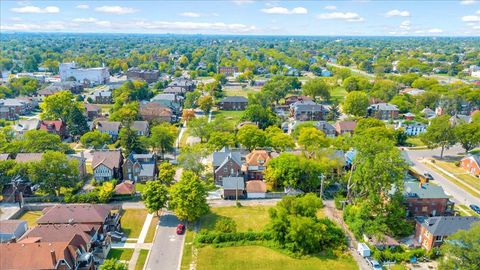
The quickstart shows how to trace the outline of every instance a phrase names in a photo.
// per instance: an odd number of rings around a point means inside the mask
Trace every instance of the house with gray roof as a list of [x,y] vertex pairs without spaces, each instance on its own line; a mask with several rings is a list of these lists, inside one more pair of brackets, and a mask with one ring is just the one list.
[[120,150],[103,150],[101,151],[96,151],[93,153],[92,164],[91,164],[93,171],[93,175],[96,180],[102,181],[106,181],[114,179],[121,180],[122,178],[122,172],[123,158],[122,154]]
[[227,96],[222,99],[218,104],[220,109],[222,110],[233,111],[241,111],[245,110],[248,104],[248,99],[242,96]]
[[240,151],[236,150],[232,150],[228,148],[224,148],[221,150],[213,153],[213,162],[212,162],[214,174],[215,183],[222,186],[222,179],[225,177],[244,177],[244,174],[242,170],[242,166],[245,159],[245,155]]
[[0,161],[4,161],[9,159],[10,158],[10,154],[6,153],[0,153]]
[[245,189],[245,179],[242,177],[237,177],[239,176],[235,177],[225,177],[224,176],[222,185],[223,187],[223,198],[226,199],[236,199],[237,195],[239,199],[240,199],[244,198],[246,194]]
[[109,134],[112,138],[114,141],[118,137],[121,126],[121,122],[107,121],[99,121],[96,123],[96,127],[95,129],[102,133],[104,133]]
[[397,106],[392,104],[386,103],[376,103],[378,104],[373,104],[369,106],[367,110],[369,116],[374,117],[380,120],[389,120],[397,118],[399,113],[399,110]]
[[450,200],[448,195],[444,191],[442,187],[437,185],[415,181],[404,181],[403,195],[405,199],[405,203],[407,210],[407,216],[413,217],[422,216],[446,216],[454,214],[454,203]]
[[182,97],[175,94],[166,94],[162,93],[157,95],[151,99],[151,102],[154,102],[168,107],[172,109],[176,115],[180,113],[182,109],[183,99]]
[[149,123],[146,121],[133,121],[130,127],[132,129],[137,131],[137,135],[142,136],[149,136]]
[[15,134],[16,137],[23,137],[24,133],[30,130],[38,130],[40,127],[40,120],[34,120],[36,119],[32,120],[19,120],[15,126],[13,127]]
[[185,78],[178,78],[168,84],[168,87],[176,87],[183,88],[186,92],[191,91],[193,91],[195,88],[195,84],[192,80]]
[[156,159],[155,154],[141,154],[131,153],[126,159],[123,166],[123,172],[124,180],[130,180],[136,182],[138,181],[143,182],[154,180],[157,178]]
[[325,137],[330,137],[332,138],[336,136],[336,128],[331,124],[326,121],[318,121],[315,125],[316,128],[321,131],[327,136]]
[[438,216],[440,217],[421,218],[417,218],[416,222],[415,239],[421,247],[427,250],[430,250],[435,247],[438,247],[443,244],[448,237],[460,230],[469,230],[475,224],[479,224],[476,226],[480,226],[480,217],[466,216]]
[[298,101],[290,104],[290,116],[296,120],[303,121],[319,121],[324,120],[325,116],[329,112],[328,108],[320,104],[318,104],[312,101]]

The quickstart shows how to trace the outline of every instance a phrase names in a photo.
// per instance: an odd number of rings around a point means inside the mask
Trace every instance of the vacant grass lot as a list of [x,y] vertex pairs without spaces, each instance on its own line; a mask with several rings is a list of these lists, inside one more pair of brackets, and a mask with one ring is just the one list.
[[335,86],[337,87],[333,87],[331,91],[331,98],[339,102],[343,102],[344,99],[347,94],[348,94],[344,87],[340,86]]
[[358,269],[357,265],[351,257],[328,259],[330,258],[312,257],[301,259],[297,259],[265,247],[257,246],[251,246],[216,248],[209,246],[200,248],[197,263],[196,270],[242,270],[246,268],[250,270],[262,270],[266,269],[273,270],[332,270],[330,269],[341,270]]
[[36,222],[39,217],[42,216],[42,211],[27,211],[25,212],[17,219],[27,221],[29,229],[36,226]]
[[215,223],[219,218],[224,217],[232,219],[236,222],[237,226],[237,231],[249,231],[247,230],[259,231],[263,230],[269,221],[268,206],[242,207],[238,208],[234,206],[230,207],[225,207],[211,208],[211,213],[202,218],[200,222],[201,223],[201,227],[210,230],[214,228]]
[[135,268],[135,270],[142,270],[144,268],[144,264],[145,265],[149,250],[145,250],[144,249],[140,250],[139,256],[136,263]]
[[235,125],[239,123],[244,113],[244,111],[225,111],[221,110],[213,113],[213,117],[221,116],[225,117],[226,120],[230,121]]
[[121,227],[127,238],[138,238],[142,229],[145,220],[147,215],[147,211],[144,209],[128,209],[126,210],[125,210],[121,218]]
[[248,88],[237,88],[239,87],[232,88],[226,87],[224,92],[226,96],[242,96],[247,97],[248,95],[249,94],[259,92],[259,91],[252,88],[246,87]]
[[109,252],[107,256],[107,259],[113,259],[126,261],[130,260],[133,254],[134,250],[135,249],[118,249],[112,248]]
[[410,137],[405,141],[409,144],[410,144],[415,147],[425,146],[425,144],[417,137]]

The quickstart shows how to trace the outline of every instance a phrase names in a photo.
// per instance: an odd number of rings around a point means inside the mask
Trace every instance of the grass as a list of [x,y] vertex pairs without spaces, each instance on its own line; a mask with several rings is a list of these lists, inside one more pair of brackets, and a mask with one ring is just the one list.
[[182,135],[182,138],[181,136],[179,144],[180,148],[186,146],[187,144],[187,140],[190,135],[189,132],[189,131],[187,127]]
[[424,146],[426,145],[417,137],[410,137],[405,141],[409,144],[415,147]]
[[135,190],[140,193],[143,193],[144,189],[146,185],[147,184],[139,183],[135,183]]
[[113,259],[126,261],[130,260],[133,254],[134,250],[135,249],[119,249],[111,248],[107,256],[107,259]]
[[225,119],[234,123],[235,125],[239,123],[244,113],[244,111],[228,111],[218,110],[220,111],[216,111],[213,115],[215,117],[221,116],[225,117]]
[[227,270],[245,269],[246,265],[249,270],[263,269],[276,270],[287,270],[291,269],[300,270],[323,270],[332,269],[341,270],[358,269],[357,265],[353,259],[349,257],[345,258],[329,258],[316,256],[299,259],[292,257],[265,247],[257,246],[228,247],[226,248],[215,248],[211,246],[206,246],[199,249],[199,254],[196,269],[201,270],[213,269],[218,270]]
[[460,213],[461,216],[480,216],[480,215],[476,213],[467,206],[466,205],[462,205],[456,204],[455,206],[456,210]]
[[200,222],[202,228],[210,230],[214,228],[216,222],[219,218],[224,217],[232,219],[236,222],[237,226],[237,231],[249,231],[247,230],[259,231],[263,230],[269,221],[268,206],[261,206],[249,207],[247,206],[238,208],[235,206],[230,207],[225,207],[211,208],[211,213],[203,217]]
[[391,266],[387,269],[396,270],[407,270],[406,266],[400,264],[396,264]]
[[156,215],[152,218],[152,219],[151,223],[147,232],[146,238],[145,239],[145,243],[152,243],[155,235],[156,229],[159,219]]
[[439,160],[435,160],[435,164],[445,170],[453,174],[467,184],[478,190],[480,190],[480,179],[468,174],[468,172],[462,168],[457,166],[452,162],[448,162]]
[[242,96],[246,97],[249,95],[247,94],[254,93],[259,92],[259,91],[252,88],[246,87],[248,88],[238,89],[232,89],[226,88],[224,92],[226,96]]
[[468,192],[475,196],[480,196],[480,193],[479,193],[465,185],[462,181],[458,181],[458,180],[451,177],[439,170],[430,163],[428,162],[423,163],[426,165],[436,172],[440,174],[450,181],[451,182]]
[[347,92],[344,87],[340,86],[335,86],[337,87],[333,87],[331,93],[331,98],[339,102],[343,102],[344,99],[347,94]]
[[28,227],[31,228],[36,226],[36,223],[37,219],[43,215],[42,211],[27,211],[25,212],[17,219],[27,221]]
[[184,246],[181,263],[180,269],[183,270],[188,270],[190,269],[190,265],[193,260],[193,251],[194,247],[193,242],[196,234],[194,231],[190,230],[190,227],[187,227],[187,229],[185,233],[185,241]]
[[147,215],[147,211],[144,209],[126,209],[121,218],[121,227],[127,238],[137,238],[140,234],[142,228]]
[[147,257],[149,252],[149,250],[141,249],[143,250],[140,250],[139,256],[136,263],[135,268],[135,270],[141,270],[143,269],[146,262]]

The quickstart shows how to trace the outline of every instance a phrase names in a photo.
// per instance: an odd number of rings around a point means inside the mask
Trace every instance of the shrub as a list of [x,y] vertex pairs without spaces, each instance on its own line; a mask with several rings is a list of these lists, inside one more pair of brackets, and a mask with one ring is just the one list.
[[338,194],[334,197],[334,200],[335,208],[339,210],[342,210],[343,207],[342,202],[343,201],[346,199],[344,195],[340,193]]
[[214,243],[215,244],[229,242],[252,241],[257,241],[272,240],[272,235],[268,232],[248,232],[228,233],[224,233],[215,231],[211,232],[201,232],[197,236],[195,240],[199,243],[206,244],[210,244]]
[[234,220],[233,219],[225,218],[224,217],[215,222],[215,230],[220,232],[227,233],[234,233],[236,232],[237,226]]

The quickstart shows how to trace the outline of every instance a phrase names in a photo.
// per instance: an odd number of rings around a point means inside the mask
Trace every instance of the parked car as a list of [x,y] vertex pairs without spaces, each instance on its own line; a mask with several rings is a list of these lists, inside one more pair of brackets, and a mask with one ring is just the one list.
[[480,214],[480,207],[476,205],[472,204],[471,203],[470,208],[478,214]]
[[374,270],[383,270],[383,269],[379,262],[373,259],[369,259],[367,260],[370,265],[371,265]]
[[425,178],[429,181],[432,180],[434,180],[433,176],[429,173],[424,173]]
[[184,233],[185,227],[183,224],[178,224],[176,230],[177,235],[180,235]]

